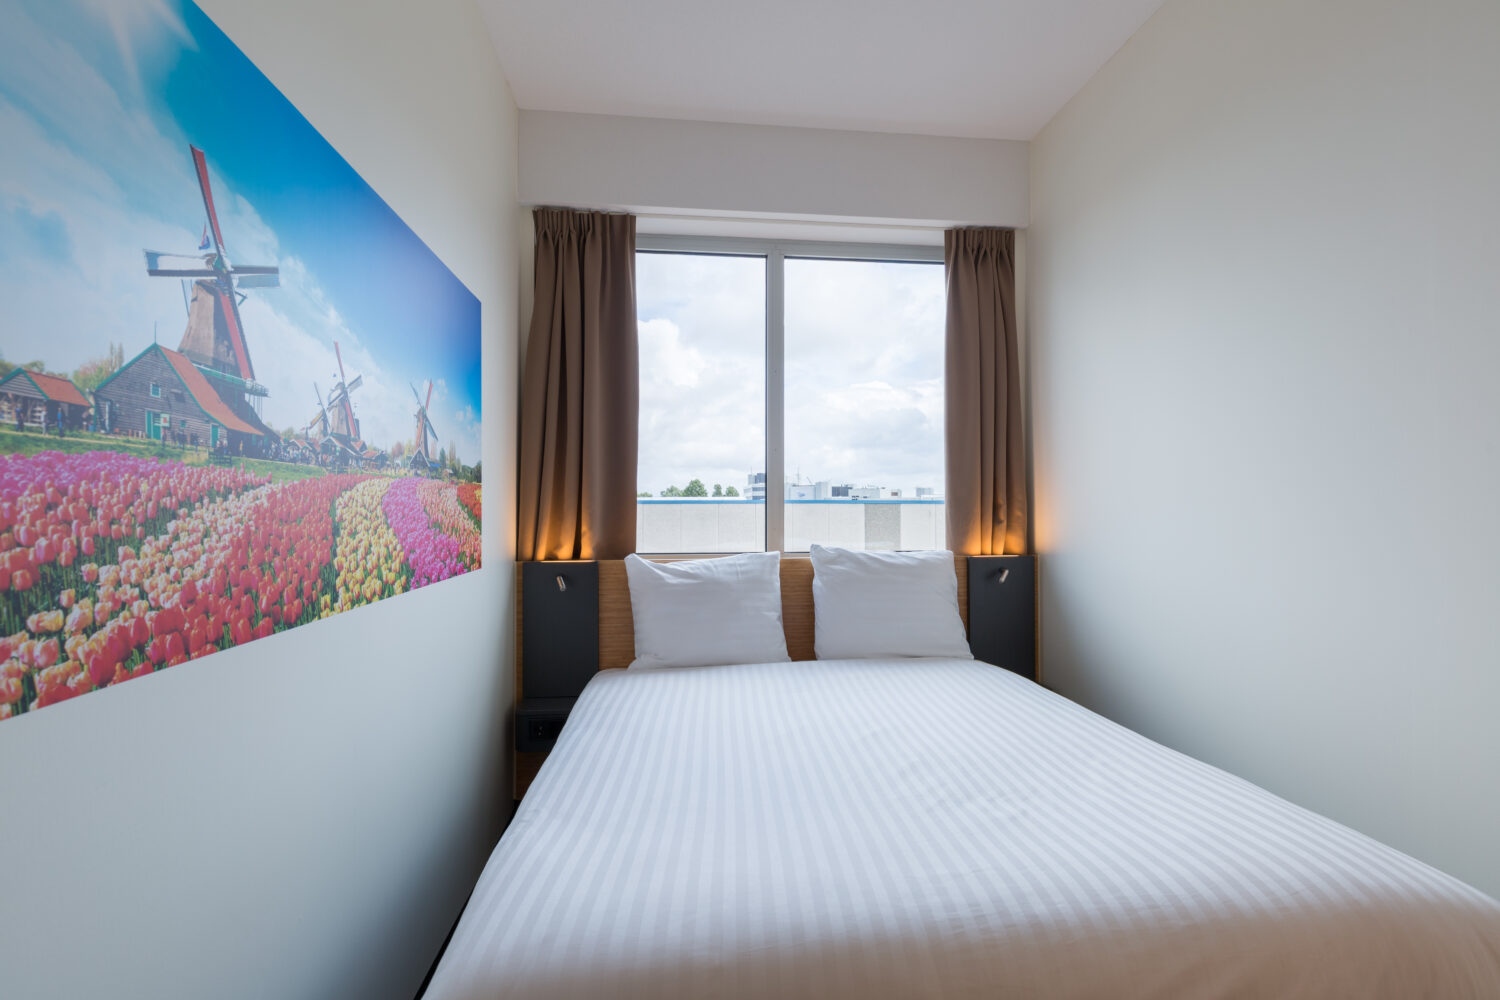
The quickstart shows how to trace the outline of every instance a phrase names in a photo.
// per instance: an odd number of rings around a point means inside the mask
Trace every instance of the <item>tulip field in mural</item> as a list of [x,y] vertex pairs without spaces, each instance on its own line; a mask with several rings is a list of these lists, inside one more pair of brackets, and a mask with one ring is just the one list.
[[[468,573],[481,562],[480,301],[192,0],[0,0],[0,510],[0,722]],[[444,159],[433,149],[420,168],[442,184]]]
[[95,451],[0,457],[0,719],[43,707],[478,568],[480,485],[443,483],[423,478],[336,474],[277,483],[252,472]]

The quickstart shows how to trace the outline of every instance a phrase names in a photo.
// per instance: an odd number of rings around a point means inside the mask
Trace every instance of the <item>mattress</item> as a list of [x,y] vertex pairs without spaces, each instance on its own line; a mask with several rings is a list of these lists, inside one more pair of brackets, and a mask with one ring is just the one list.
[[601,672],[589,685],[486,868],[429,987],[430,1000],[591,997],[794,997],[1325,998],[1500,997],[1500,904],[1410,857],[1194,759],[1175,753],[1005,670],[963,660],[867,660]]

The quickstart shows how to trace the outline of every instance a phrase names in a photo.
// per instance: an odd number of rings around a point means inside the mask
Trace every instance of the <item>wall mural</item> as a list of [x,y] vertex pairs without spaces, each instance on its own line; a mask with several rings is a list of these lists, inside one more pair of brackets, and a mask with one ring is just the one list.
[[476,569],[480,564],[480,303],[214,24],[189,0],[0,0],[0,488],[0,721]]

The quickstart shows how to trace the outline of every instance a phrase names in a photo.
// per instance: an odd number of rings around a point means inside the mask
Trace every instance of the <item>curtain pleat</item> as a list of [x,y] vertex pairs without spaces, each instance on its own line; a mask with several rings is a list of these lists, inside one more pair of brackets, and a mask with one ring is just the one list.
[[635,549],[638,400],[638,355],[634,280],[635,218],[631,215],[539,208],[534,213],[536,235],[534,301],[522,387],[517,547],[519,560],[621,558]]
[[1028,544],[1027,506],[1014,277],[1014,230],[965,228],[945,232],[946,296],[946,509],[948,546],[956,553],[969,555],[1024,554]]

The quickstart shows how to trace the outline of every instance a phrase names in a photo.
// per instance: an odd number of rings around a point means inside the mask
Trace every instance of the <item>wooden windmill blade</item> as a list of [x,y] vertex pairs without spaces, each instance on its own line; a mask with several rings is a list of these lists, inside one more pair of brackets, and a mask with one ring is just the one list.
[[[217,276],[214,289],[223,313],[229,339],[241,377],[247,381],[254,381],[254,370],[243,332],[243,326],[232,282],[233,269],[224,251],[222,233],[215,206],[204,151],[195,146],[189,146],[209,223],[209,230],[217,257],[217,263],[222,270]],[[265,269],[257,268],[258,273],[266,273]]]
[[187,267],[162,267],[162,259],[198,260],[199,258],[185,255],[147,249],[143,251],[145,256],[148,276],[199,279],[218,279],[221,273],[205,266]]
[[279,268],[273,267],[238,267],[233,270],[235,285],[240,288],[272,288],[279,287]]
[[421,410],[421,416],[426,429],[435,441],[439,436],[428,415],[431,397],[434,385],[430,379],[426,401],[423,404]]
[[346,419],[346,426],[348,433],[352,435],[356,433],[356,424],[352,409],[352,403],[349,396],[350,387],[347,381],[338,342],[334,341],[334,345],[339,368],[340,383],[339,387]]
[[309,424],[309,428],[314,423],[320,423],[320,437],[328,437],[330,430],[330,426],[327,407],[324,403],[323,398],[319,389],[314,381],[315,396],[318,400],[319,405],[319,409],[318,413]]
[[[162,266],[162,259],[199,260],[197,257],[147,249],[143,251],[147,261],[148,276],[214,280],[222,279],[226,272],[206,266],[187,267]],[[228,270],[238,287],[279,287],[279,268],[275,266],[240,266]]]
[[204,151],[193,144],[189,147],[204,203],[209,225],[209,231],[213,241],[215,251],[222,261],[224,256],[222,235],[213,200]]
[[433,383],[430,379],[427,396],[425,403],[413,385],[409,386],[417,403],[417,409],[415,413],[416,421],[415,445],[416,449],[425,459],[429,457],[429,453],[433,443],[440,437],[427,414],[433,387]]
[[414,400],[417,404],[417,408],[414,414],[417,420],[413,443],[413,459],[418,455],[426,455],[427,445],[423,420],[424,415],[421,398],[413,384],[409,383],[409,387],[413,394]]

